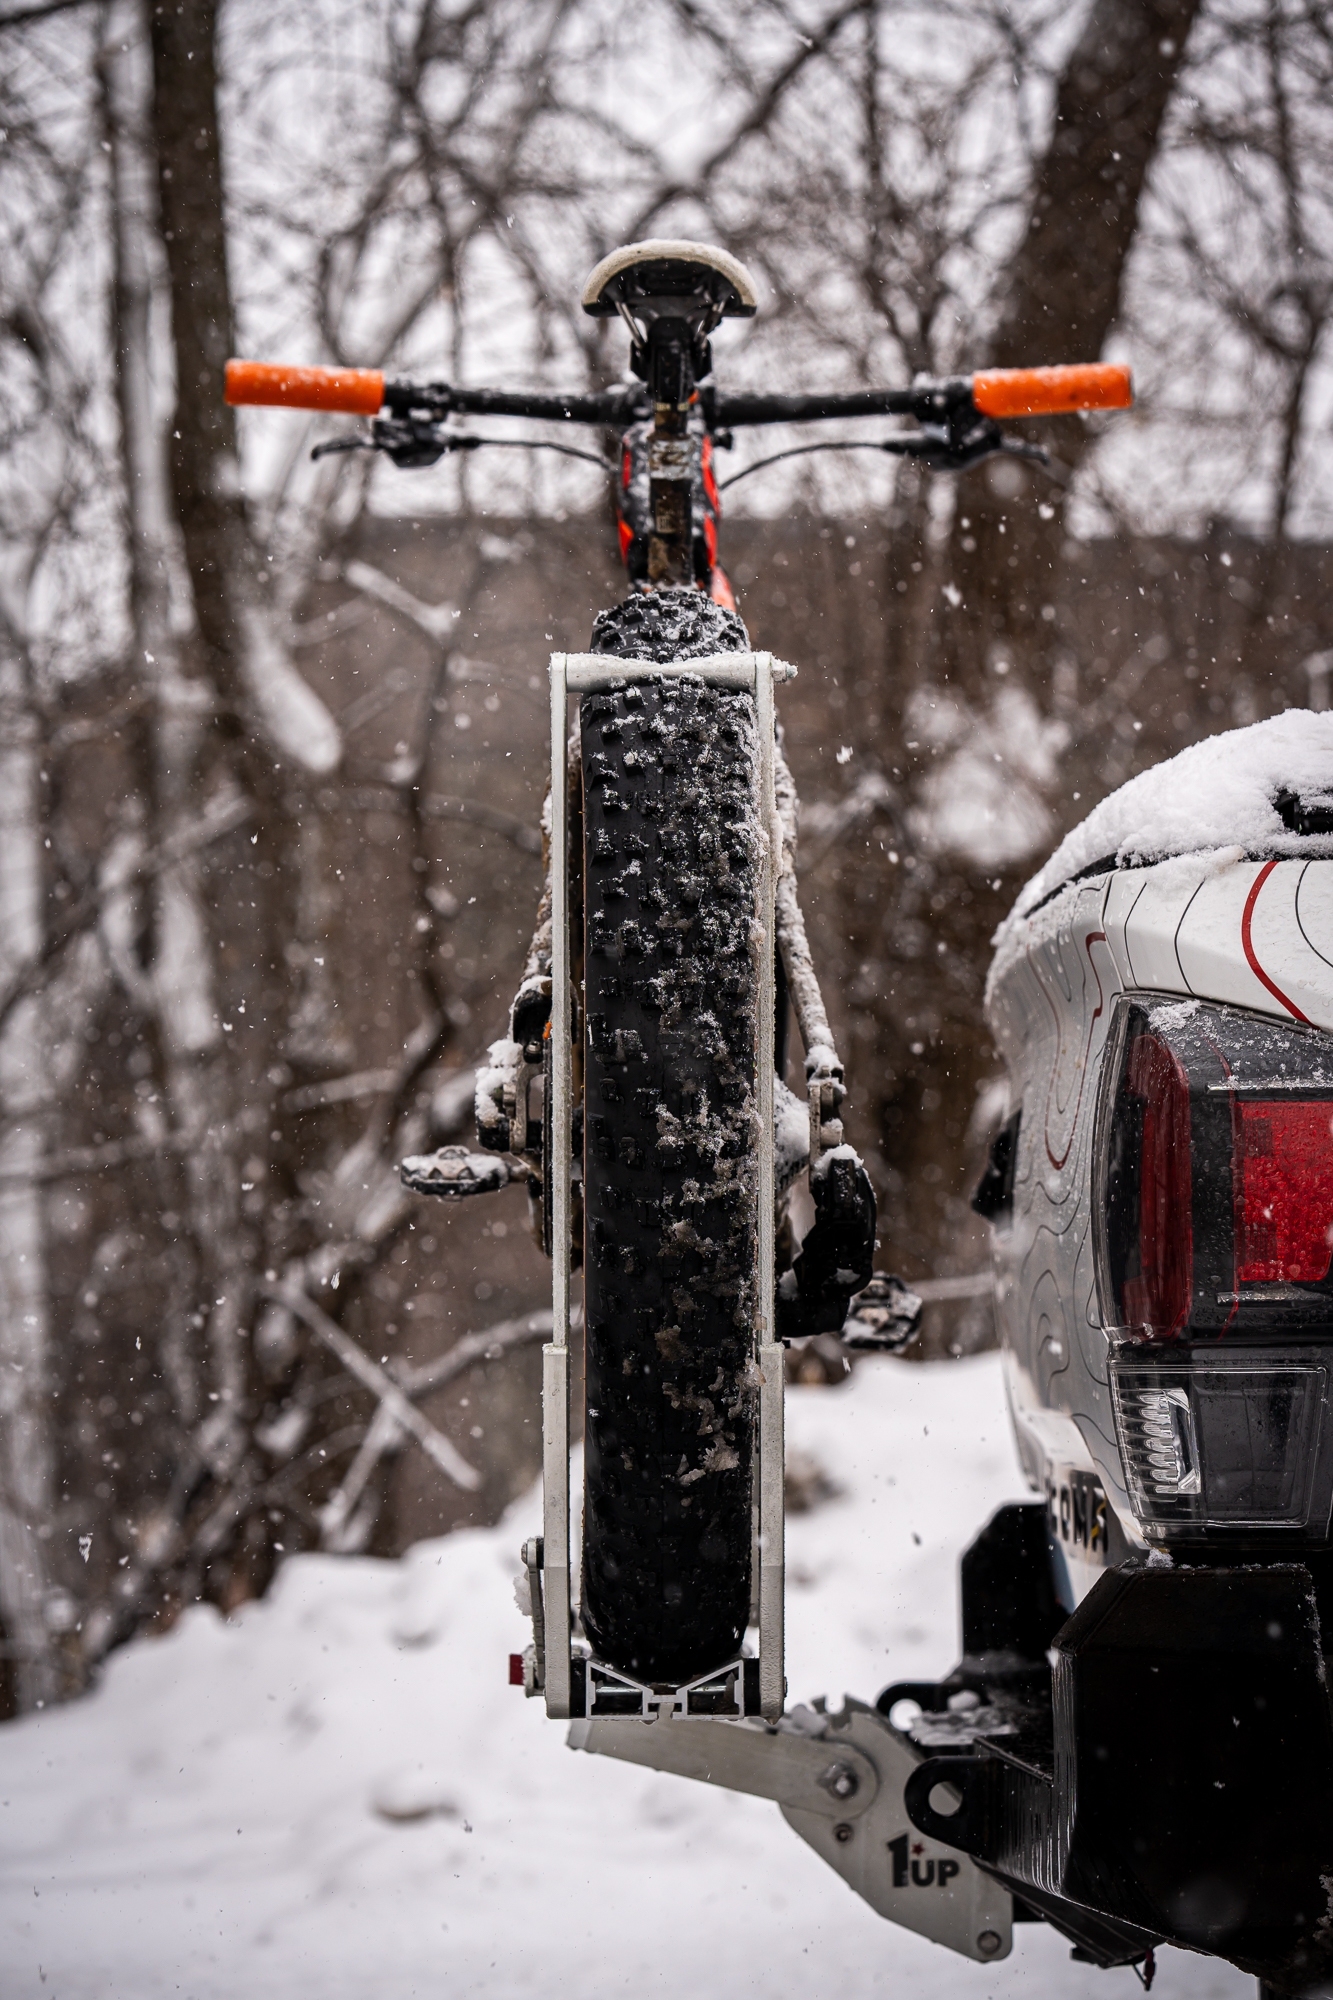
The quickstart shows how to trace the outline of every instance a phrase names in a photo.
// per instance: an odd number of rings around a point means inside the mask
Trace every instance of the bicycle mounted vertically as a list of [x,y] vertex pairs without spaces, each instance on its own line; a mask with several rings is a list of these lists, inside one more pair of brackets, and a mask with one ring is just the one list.
[[[959,472],[998,452],[1043,457],[1000,430],[999,418],[1128,404],[1128,371],[1106,367],[998,371],[888,390],[816,395],[727,392],[715,385],[708,339],[723,317],[751,317],[757,296],[743,265],[709,245],[657,240],[617,250],[594,269],[582,298],[588,313],[626,322],[633,380],[573,396],[387,382],[379,372],[228,365],[228,400],[362,413],[371,430],[316,450],[377,449],[405,468],[490,444],[549,446],[612,470],[629,595],[596,618],[587,654],[553,656],[547,870],[538,921],[508,1027],[477,1074],[478,1154],[456,1146],[402,1164],[409,1187],[454,1200],[525,1181],[537,1236],[553,1262],[553,1338],[544,1355],[544,1535],[525,1546],[534,1631],[521,1677],[553,1716],[577,1718],[585,1746],[702,1775],[781,1799],[792,1823],[883,1912],[983,1960],[1008,1950],[1009,1899],[980,1868],[938,1842],[940,1895],[924,1917],[904,1899],[911,1877],[857,1878],[847,1831],[881,1791],[896,1812],[916,1755],[875,1710],[859,1710],[835,1759],[815,1735],[771,1735],[783,1712],[782,1401],[784,1344],[836,1331],[851,1345],[896,1349],[915,1331],[921,1305],[895,1278],[873,1272],[876,1201],[839,1117],[846,1089],[796,895],[797,798],[776,725],[774,691],[796,669],[752,649],[719,559],[716,457],[739,427],[842,417],[910,417],[914,430],[785,450],[871,449]],[[571,1589],[569,1462],[570,1279],[583,1267],[584,1505],[576,1606]],[[548,439],[483,438],[451,428],[455,416],[517,417],[614,429],[622,438],[616,461]],[[787,1193],[807,1173],[816,1219],[798,1246],[791,1241]],[[804,1044],[805,1102],[785,1085],[789,1009]],[[669,1718],[668,1748],[644,1749],[642,1722]]]

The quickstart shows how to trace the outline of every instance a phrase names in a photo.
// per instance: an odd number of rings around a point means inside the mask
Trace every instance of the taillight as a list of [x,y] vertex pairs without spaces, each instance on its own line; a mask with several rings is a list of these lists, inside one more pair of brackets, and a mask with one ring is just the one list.
[[1236,1102],[1233,1170],[1235,1189],[1236,1273],[1237,1284],[1327,1284],[1333,1252],[1333,1105],[1326,1100],[1291,1101],[1260,1099]]
[[1112,1339],[1110,1377],[1117,1432],[1130,1500],[1146,1533],[1157,1539],[1279,1531],[1327,1541],[1333,1512],[1333,1416],[1328,1407],[1333,1361],[1333,1036],[1190,1000],[1150,1002],[1120,999],[1113,1022],[1095,1140],[1094,1233],[1103,1318]]
[[1099,1118],[1094,1218],[1103,1322],[1127,1338],[1149,1339],[1287,1332],[1322,1324],[1333,1330],[1333,1036],[1198,1002],[1133,1003],[1122,998],[1117,1004]]
[[1123,1319],[1165,1336],[1177,1332],[1187,1321],[1190,1299],[1192,1238],[1189,1082],[1183,1064],[1167,1042],[1146,1027],[1137,1027],[1129,1042],[1116,1131],[1119,1171],[1125,1178],[1118,1196],[1128,1207],[1123,1219],[1120,1296]]
[[1284,1346],[1256,1351],[1251,1347],[1206,1354],[1144,1348],[1117,1353],[1111,1368],[1112,1400],[1128,1492],[1141,1526],[1154,1539],[1209,1538],[1218,1532],[1300,1532],[1307,1540],[1328,1540],[1333,1486],[1333,1428],[1329,1423],[1327,1349]]

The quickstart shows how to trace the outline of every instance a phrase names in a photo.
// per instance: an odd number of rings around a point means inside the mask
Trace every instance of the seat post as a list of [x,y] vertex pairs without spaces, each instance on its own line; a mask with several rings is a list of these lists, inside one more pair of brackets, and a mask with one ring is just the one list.
[[651,528],[648,555],[648,581],[655,585],[688,585],[694,581],[693,534],[693,485],[696,474],[696,454],[687,419],[696,388],[695,352],[698,337],[688,319],[664,317],[652,320],[647,331],[647,379],[653,402],[653,428],[649,446]]

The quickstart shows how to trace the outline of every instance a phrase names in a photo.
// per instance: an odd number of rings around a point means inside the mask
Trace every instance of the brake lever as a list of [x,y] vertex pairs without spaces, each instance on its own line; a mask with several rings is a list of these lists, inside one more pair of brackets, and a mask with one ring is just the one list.
[[1049,453],[1041,446],[1001,432],[998,425],[985,418],[980,418],[965,430],[955,426],[923,424],[918,434],[885,440],[880,448],[891,454],[910,457],[934,470],[956,472],[968,469],[993,455],[1008,455],[1049,466]]
[[333,453],[357,450],[383,451],[400,469],[419,469],[433,465],[446,453],[474,449],[487,440],[445,432],[437,423],[417,418],[373,418],[370,434],[327,441],[311,449],[312,461]]
[[315,461],[329,455],[374,448],[370,440],[358,435],[336,438],[324,442],[311,449],[310,460]]

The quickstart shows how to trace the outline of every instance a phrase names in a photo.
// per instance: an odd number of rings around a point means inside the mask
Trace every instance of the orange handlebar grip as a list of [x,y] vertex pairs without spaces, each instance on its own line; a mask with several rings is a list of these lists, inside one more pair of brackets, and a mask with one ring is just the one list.
[[228,405],[265,405],[375,416],[383,404],[384,377],[380,370],[268,364],[232,359],[226,363],[225,398]]
[[1067,413],[1080,410],[1129,407],[1134,401],[1130,368],[1116,364],[1087,364],[1018,369],[999,369],[973,375],[973,398],[979,412],[998,418]]

